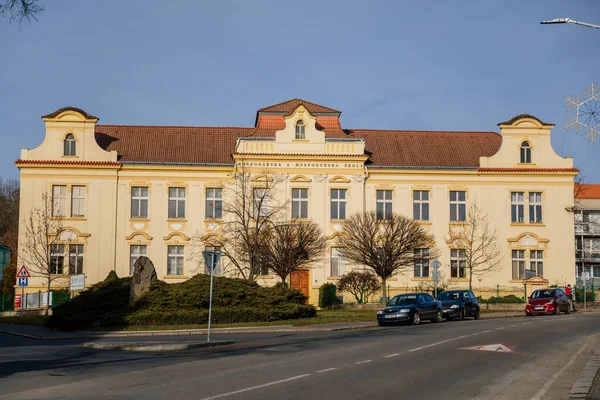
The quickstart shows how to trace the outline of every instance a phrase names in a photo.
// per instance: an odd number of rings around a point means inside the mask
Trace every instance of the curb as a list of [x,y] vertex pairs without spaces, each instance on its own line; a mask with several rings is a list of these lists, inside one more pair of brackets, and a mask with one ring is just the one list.
[[225,341],[201,342],[182,343],[164,342],[133,343],[119,342],[94,343],[92,342],[83,344],[83,347],[88,348],[106,350],[139,351],[146,351],[150,352],[161,351],[177,351],[198,348],[202,348],[233,344],[236,342],[231,340],[227,340]]
[[582,399],[586,399],[594,383],[597,374],[600,369],[600,355],[597,349],[595,355],[590,358],[580,376],[571,389],[569,393],[568,400]]

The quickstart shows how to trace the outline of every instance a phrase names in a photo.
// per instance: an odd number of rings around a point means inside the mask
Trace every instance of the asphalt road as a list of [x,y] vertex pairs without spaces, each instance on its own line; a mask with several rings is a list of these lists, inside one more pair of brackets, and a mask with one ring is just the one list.
[[[169,353],[136,353],[87,349],[80,347],[84,340],[41,341],[0,334],[0,399],[265,399],[493,399],[564,399],[600,340],[600,313],[578,313],[558,316],[451,322],[336,332],[236,334],[213,336],[214,340],[235,339],[236,345]],[[466,348],[488,345],[495,351],[483,351]],[[182,340],[182,337],[164,338],[160,340]],[[186,342],[199,338],[185,337]]]

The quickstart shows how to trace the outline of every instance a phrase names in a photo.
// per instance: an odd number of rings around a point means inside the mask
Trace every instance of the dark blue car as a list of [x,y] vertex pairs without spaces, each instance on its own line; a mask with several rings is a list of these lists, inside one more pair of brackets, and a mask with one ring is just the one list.
[[442,304],[443,308],[444,318],[449,319],[457,319],[462,320],[466,317],[471,317],[477,320],[480,318],[480,307],[474,293],[470,290],[447,290],[449,291],[444,291],[438,294],[437,298]]
[[388,303],[386,308],[377,312],[377,321],[380,326],[394,323],[405,322],[415,325],[419,324],[423,320],[428,320],[438,323],[443,321],[442,304],[427,293],[412,293],[394,296]]

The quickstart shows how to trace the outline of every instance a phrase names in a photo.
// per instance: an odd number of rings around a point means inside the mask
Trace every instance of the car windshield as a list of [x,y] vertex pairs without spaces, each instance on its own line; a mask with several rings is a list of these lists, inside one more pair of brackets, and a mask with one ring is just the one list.
[[459,300],[460,298],[460,292],[443,292],[438,295],[438,300],[442,301],[453,300]]
[[537,290],[539,291],[534,291],[531,296],[532,299],[541,298],[545,298],[554,297],[555,293],[555,291],[553,290]]
[[402,295],[394,297],[388,303],[389,306],[400,305],[412,305],[417,303],[417,295]]

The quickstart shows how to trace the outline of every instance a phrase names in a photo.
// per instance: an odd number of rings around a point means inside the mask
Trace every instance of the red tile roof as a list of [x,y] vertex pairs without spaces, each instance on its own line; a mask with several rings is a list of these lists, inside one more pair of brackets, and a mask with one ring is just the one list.
[[295,98],[290,100],[280,103],[259,109],[257,113],[267,112],[290,113],[294,111],[298,106],[302,105],[311,113],[336,113],[340,115],[341,111],[304,100],[299,98]]
[[554,126],[554,124],[546,123],[537,118],[536,117],[529,114],[521,114],[519,115],[514,117],[507,121],[499,123],[498,126],[503,125],[511,125],[515,122],[521,119],[525,118],[529,118],[533,119],[537,121],[541,124],[547,126]]
[[77,112],[81,114],[87,119],[96,119],[98,120],[99,118],[87,113],[87,112],[79,108],[70,106],[68,106],[59,109],[50,114],[40,117],[43,118],[54,118],[64,111],[73,111]]
[[582,184],[580,189],[575,188],[575,197],[579,199],[600,199],[600,184]]
[[478,172],[517,172],[536,173],[559,172],[566,172],[577,173],[580,171],[576,168],[478,168]]

